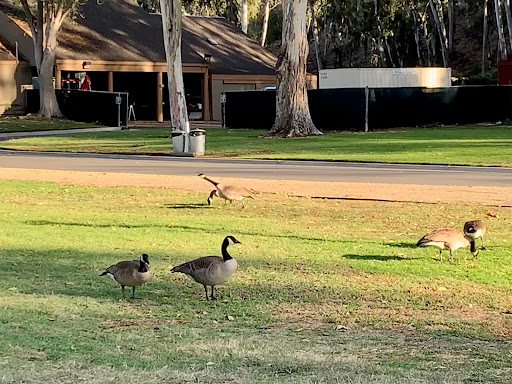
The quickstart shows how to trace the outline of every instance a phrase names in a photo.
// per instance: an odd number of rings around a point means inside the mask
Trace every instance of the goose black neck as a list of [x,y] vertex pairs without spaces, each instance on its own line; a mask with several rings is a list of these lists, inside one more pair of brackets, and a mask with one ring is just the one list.
[[142,261],[140,261],[140,266],[139,264],[138,272],[142,273],[147,272],[148,272],[148,265]]
[[222,249],[221,247],[223,259],[225,261],[232,259],[232,258],[228,252],[227,249],[229,244],[228,240],[224,240],[224,241],[222,244]]
[[473,254],[474,253],[477,251],[476,244],[475,240],[472,239],[470,242],[470,250]]
[[216,186],[220,183],[214,181],[209,178],[205,176],[204,175],[204,179],[208,181],[214,185]]

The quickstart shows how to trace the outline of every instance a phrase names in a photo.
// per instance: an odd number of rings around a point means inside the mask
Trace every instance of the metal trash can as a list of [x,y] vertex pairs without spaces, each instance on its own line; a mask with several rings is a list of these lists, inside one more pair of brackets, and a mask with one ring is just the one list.
[[185,142],[186,135],[186,132],[181,130],[171,131],[172,142],[173,146],[173,153],[184,153],[185,151],[186,140]]
[[203,155],[205,151],[205,132],[207,132],[203,129],[193,129],[195,130],[191,130],[189,136],[190,136],[189,143],[190,149],[189,147],[189,151],[193,156]]

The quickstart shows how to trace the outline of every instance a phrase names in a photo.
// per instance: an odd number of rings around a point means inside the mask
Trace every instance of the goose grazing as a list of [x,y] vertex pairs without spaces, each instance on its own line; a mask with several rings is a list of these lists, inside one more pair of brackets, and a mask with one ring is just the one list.
[[211,291],[210,300],[217,300],[214,296],[214,287],[225,283],[237,269],[237,263],[235,259],[231,257],[227,250],[229,245],[237,244],[241,244],[237,239],[232,236],[227,236],[224,240],[221,247],[222,253],[222,257],[216,256],[209,256],[201,257],[172,268],[171,273],[179,272],[187,275],[197,282],[203,285],[205,292],[206,300],[209,300],[207,287],[211,286]]
[[244,198],[249,198],[254,199],[249,190],[243,187],[236,186],[219,183],[209,178],[201,173],[196,176],[198,176],[208,181],[213,184],[216,188],[216,194],[212,191],[208,200],[208,204],[210,205],[213,196],[217,196],[226,200],[230,202],[230,208],[233,201],[240,201],[245,209]]
[[125,298],[125,286],[132,287],[132,299],[135,299],[135,290],[137,286],[140,286],[150,280],[151,276],[149,269],[149,259],[147,254],[142,254],[139,260],[127,261],[122,261],[107,268],[100,276],[104,276],[107,275],[121,285],[123,296]]
[[483,236],[485,235],[486,231],[486,226],[483,222],[482,220],[473,220],[471,221],[467,221],[464,225],[464,234],[468,237],[476,241],[476,239],[480,238],[482,246],[480,249],[485,250],[484,244],[483,241]]
[[457,249],[469,246],[471,247],[471,252],[475,258],[478,254],[475,241],[476,240],[466,237],[463,233],[456,229],[448,228],[438,228],[427,234],[420,239],[416,245],[416,246],[421,247],[432,246],[440,249],[440,256],[441,262],[443,261],[442,250],[448,249],[450,253],[450,261],[453,261],[453,254]]

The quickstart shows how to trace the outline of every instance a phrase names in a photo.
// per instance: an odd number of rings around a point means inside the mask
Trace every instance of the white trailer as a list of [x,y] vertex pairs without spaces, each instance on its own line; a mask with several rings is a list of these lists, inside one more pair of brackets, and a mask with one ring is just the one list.
[[451,68],[420,67],[422,68],[353,68],[331,69],[320,70],[319,89],[347,88],[367,88],[412,87],[425,87],[430,88],[447,87],[451,87]]

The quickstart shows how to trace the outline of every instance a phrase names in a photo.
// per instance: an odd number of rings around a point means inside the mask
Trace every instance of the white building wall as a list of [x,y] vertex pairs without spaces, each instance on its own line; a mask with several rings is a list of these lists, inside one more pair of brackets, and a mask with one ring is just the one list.
[[426,68],[353,68],[331,69],[321,70],[319,85],[320,89],[346,88],[363,88],[367,87],[372,88],[401,87],[426,87],[431,88],[451,86],[451,68],[435,68],[430,67]]

